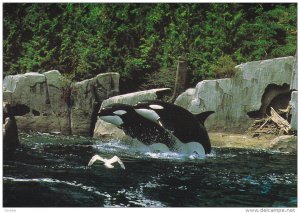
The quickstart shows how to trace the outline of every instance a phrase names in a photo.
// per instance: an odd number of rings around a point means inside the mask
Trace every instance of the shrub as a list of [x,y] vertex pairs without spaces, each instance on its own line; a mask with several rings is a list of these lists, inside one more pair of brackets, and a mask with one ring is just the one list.
[[214,74],[215,78],[230,78],[234,76],[237,70],[235,67],[237,65],[230,56],[226,55],[222,55],[217,61],[217,62],[210,67],[212,73]]
[[140,89],[146,89],[161,88],[165,88],[165,87],[173,89],[175,85],[176,71],[177,70],[166,68],[162,68],[157,71],[152,73],[150,73],[146,74],[144,83],[140,86]]

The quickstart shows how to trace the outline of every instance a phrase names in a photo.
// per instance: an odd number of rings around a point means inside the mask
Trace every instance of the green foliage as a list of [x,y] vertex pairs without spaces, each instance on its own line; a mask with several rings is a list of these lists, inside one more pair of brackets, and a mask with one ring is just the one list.
[[72,80],[80,80],[92,77],[100,73],[109,72],[119,72],[121,76],[121,92],[133,91],[143,87],[164,87],[171,86],[175,79],[174,74],[178,57],[183,56],[187,59],[188,69],[191,74],[190,84],[195,84],[199,80],[230,76],[235,72],[231,68],[236,64],[256,60],[292,55],[296,53],[297,31],[297,3],[264,3],[260,4],[226,3],[157,3],[153,4],[123,3],[112,4],[72,3],[4,3],[3,12],[3,63],[4,75],[23,73],[31,71],[41,72],[56,69]]
[[147,73],[145,77],[144,82],[141,86],[142,90],[143,89],[161,88],[164,87],[173,89],[175,85],[176,70],[169,69],[165,68],[162,68],[157,71],[153,73]]
[[230,78],[234,76],[237,71],[235,67],[237,64],[233,61],[231,57],[227,55],[222,55],[217,61],[215,64],[211,65],[210,69],[213,74],[215,78]]

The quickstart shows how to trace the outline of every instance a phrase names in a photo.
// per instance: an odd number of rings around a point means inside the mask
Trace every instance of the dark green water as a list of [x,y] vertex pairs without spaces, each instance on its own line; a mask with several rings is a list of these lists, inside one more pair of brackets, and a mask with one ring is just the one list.
[[[3,203],[4,207],[131,207],[297,207],[297,156],[263,151],[255,151],[236,149],[213,149],[213,153],[204,160],[191,158],[173,153],[164,153],[160,154],[145,152],[133,151],[127,146],[117,141],[102,141],[81,137],[68,137],[39,134],[32,135],[22,134],[20,138],[23,144],[11,159],[3,161]],[[99,162],[90,167],[86,166],[93,154],[99,154],[104,157],[110,158],[115,155],[120,156],[126,167],[125,171],[116,165],[114,169],[107,169]]]

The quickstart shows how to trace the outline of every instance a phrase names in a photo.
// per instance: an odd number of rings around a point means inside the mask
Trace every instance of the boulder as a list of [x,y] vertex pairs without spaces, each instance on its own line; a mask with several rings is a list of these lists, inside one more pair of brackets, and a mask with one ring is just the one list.
[[3,100],[7,102],[8,103],[12,103],[12,92],[10,91],[4,91],[4,89],[2,95],[3,93]]
[[[70,111],[70,107],[71,103],[70,98],[70,88],[71,82],[67,79],[62,76],[59,71],[53,70],[43,73],[46,77],[47,85],[48,97],[51,111],[50,116],[48,116],[49,121],[48,132],[55,131],[62,132],[66,134],[71,134]],[[39,123],[39,121],[37,118],[36,122]]]
[[12,111],[15,116],[17,124],[20,130],[46,132],[60,132],[64,134],[75,134],[90,135],[93,130],[91,119],[95,107],[100,107],[101,102],[105,99],[118,93],[119,89],[119,74],[115,73],[109,73],[101,74],[91,79],[76,83],[71,84],[71,82],[62,76],[58,70],[52,70],[42,74],[36,73],[30,73],[6,76],[3,82],[3,100],[11,104]]
[[[102,102],[101,107],[102,108],[111,104],[118,103],[133,105],[143,100],[155,100],[160,98],[165,94],[170,92],[170,88],[163,88],[159,89],[154,89],[143,91],[126,94],[112,97],[107,99]],[[129,140],[128,138],[122,130],[115,126],[100,119],[98,119],[96,123],[93,135],[94,138],[111,138],[123,140]]]
[[297,57],[297,53],[295,57],[295,62],[294,64],[292,77],[291,82],[290,88],[293,90],[297,90],[298,88],[298,68],[297,63],[298,65],[297,61],[298,63]]
[[86,135],[84,136],[92,135],[94,128],[96,120],[96,113],[99,111],[102,101],[119,93],[119,73],[104,73],[104,74],[100,74],[93,78],[72,84],[71,89],[71,98],[72,102],[71,113],[71,128],[72,134],[79,135]]
[[122,130],[118,128],[114,125],[106,122],[100,119],[98,119],[96,124],[95,126],[93,138],[109,139],[113,138],[119,140],[123,140],[126,136],[126,135],[123,130]]
[[162,88],[158,89],[154,89],[142,91],[131,93],[126,94],[112,97],[107,99],[102,102],[101,107],[102,108],[106,106],[111,104],[120,103],[124,104],[133,105],[143,100],[155,100],[161,98],[161,97],[169,92],[170,92],[170,88]]
[[9,157],[11,153],[15,151],[15,149],[19,146],[18,131],[16,121],[12,112],[10,104],[6,102],[3,102],[3,152],[4,158],[5,158]]
[[49,101],[47,93],[47,86],[46,79],[45,75],[37,73],[25,73],[27,74],[12,75],[6,76],[3,81],[3,88],[5,92],[11,92],[11,100],[3,100],[6,101],[10,101],[11,106],[15,106],[19,104],[26,105],[32,110],[40,112],[48,112],[49,108]]
[[60,132],[68,134],[70,133],[70,127],[68,107],[67,103],[63,98],[63,92],[69,88],[70,82],[63,77],[58,71],[54,70],[42,74],[36,73],[29,73],[5,77],[3,84],[5,90],[4,93],[4,100],[11,103],[13,113],[14,113],[19,129],[27,131],[28,130],[44,132]]
[[[293,91],[291,95],[291,99],[290,104],[292,108],[291,113],[292,114],[291,121],[291,128],[293,131],[297,131],[297,91]],[[297,74],[298,76],[297,61],[297,53],[295,57],[296,59],[294,65],[292,79],[290,89],[293,90],[297,90],[298,88],[298,79]]]
[[292,116],[291,119],[291,129],[295,131],[297,131],[297,91],[293,91],[291,95],[291,99],[290,104],[292,108],[291,111]]
[[[236,66],[238,70],[235,77],[226,79],[206,80],[198,83],[195,89],[189,89],[180,95],[178,97],[174,103],[185,108],[193,113],[198,113],[212,110],[216,112],[210,116],[209,116],[205,124],[208,130],[243,132],[249,127],[253,120],[250,116],[251,112],[258,112],[263,109],[266,110],[266,107],[262,105],[262,102],[267,102],[263,104],[264,105],[268,106],[271,102],[268,97],[263,97],[266,92],[266,90],[270,96],[275,96],[286,92],[286,86],[289,91],[289,85],[292,79],[293,67],[295,59],[294,57],[285,57],[246,63]],[[278,92],[273,93],[272,88]],[[269,93],[266,88],[271,88]]]

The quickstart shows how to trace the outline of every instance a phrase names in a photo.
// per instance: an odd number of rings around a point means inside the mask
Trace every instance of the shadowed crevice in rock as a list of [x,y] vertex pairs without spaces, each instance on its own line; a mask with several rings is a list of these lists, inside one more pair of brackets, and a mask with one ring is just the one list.
[[269,84],[266,88],[262,96],[261,101],[261,106],[259,110],[251,111],[246,114],[251,118],[263,118],[270,114],[270,110],[272,106],[276,111],[279,109],[286,109],[289,104],[289,102],[291,98],[291,94],[290,87],[288,84],[284,83],[283,85]]
[[32,114],[35,116],[40,116],[40,112],[36,110],[32,109]]
[[95,102],[93,106],[93,109],[91,117],[90,135],[92,137],[94,135],[94,131],[97,120],[97,115],[100,109],[101,105],[102,104],[98,103]]
[[[175,104],[185,108],[196,114],[207,111],[215,111],[216,113],[209,117],[206,123],[207,131],[228,131],[237,133],[241,133],[248,129],[253,123],[251,116],[256,117],[256,113],[263,114],[267,112],[273,99],[275,103],[280,97],[279,95],[278,99],[274,99],[278,95],[290,92],[289,84],[291,85],[295,57],[290,56],[288,57],[277,58],[259,61],[255,61],[241,64],[237,66],[238,70],[235,76],[231,78],[212,80],[204,80],[198,83],[195,88],[187,90],[176,98]],[[263,98],[264,95],[269,98]]]
[[10,103],[13,109],[19,129],[23,131],[56,132],[60,132],[64,134],[90,135],[95,124],[95,115],[90,115],[100,107],[93,108],[95,103],[101,104],[103,100],[112,96],[112,94],[118,94],[119,90],[119,73],[105,73],[97,75],[93,78],[78,82],[72,82],[64,77],[59,71],[54,70],[42,73],[34,73],[32,72],[23,74],[6,76],[3,81],[4,97],[4,101]]
[[27,114],[30,113],[30,109],[27,105],[23,104],[17,104],[14,106],[9,107],[11,108],[11,110],[12,114],[16,116],[22,116]]

